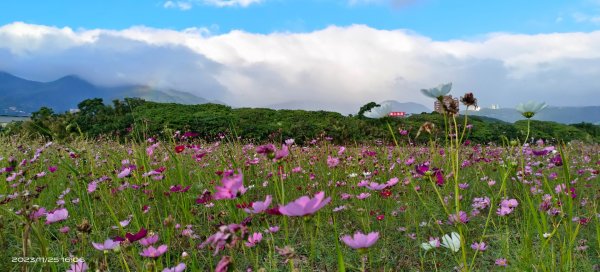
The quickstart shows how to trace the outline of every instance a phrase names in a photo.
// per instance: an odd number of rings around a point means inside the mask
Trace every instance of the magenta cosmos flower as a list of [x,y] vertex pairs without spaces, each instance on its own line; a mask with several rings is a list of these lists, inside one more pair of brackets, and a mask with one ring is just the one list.
[[167,245],[161,245],[157,248],[155,248],[152,246],[149,247],[144,249],[140,254],[142,256],[152,258],[157,258],[164,254],[167,250],[168,249]]
[[223,186],[215,186],[216,191],[213,199],[233,199],[245,193],[247,189],[243,185],[243,176],[240,172],[240,174],[227,176],[224,177],[221,182]]
[[319,192],[312,199],[307,196],[303,196],[292,202],[291,202],[284,206],[279,208],[279,211],[283,214],[289,216],[301,216],[310,215],[314,213],[323,207],[331,201],[331,197],[325,198],[324,192]]
[[267,195],[265,201],[257,201],[252,203],[251,206],[252,209],[246,208],[245,207],[244,211],[251,214],[255,214],[260,213],[268,209],[268,208],[272,201],[272,197],[271,195]]
[[379,233],[377,232],[372,232],[368,234],[364,234],[360,232],[356,232],[353,236],[347,235],[346,235],[341,238],[344,243],[350,247],[354,249],[368,248],[375,244],[379,238]]
[[63,208],[62,208],[46,214],[46,224],[49,224],[65,220],[68,218],[68,213],[67,209]]

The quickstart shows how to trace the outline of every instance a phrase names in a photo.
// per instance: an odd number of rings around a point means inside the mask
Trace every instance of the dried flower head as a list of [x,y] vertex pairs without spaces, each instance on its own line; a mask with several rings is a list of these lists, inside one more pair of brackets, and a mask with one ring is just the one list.
[[477,100],[474,96],[473,93],[469,92],[470,93],[467,93],[463,96],[460,99],[460,100],[467,108],[471,106],[477,108]]

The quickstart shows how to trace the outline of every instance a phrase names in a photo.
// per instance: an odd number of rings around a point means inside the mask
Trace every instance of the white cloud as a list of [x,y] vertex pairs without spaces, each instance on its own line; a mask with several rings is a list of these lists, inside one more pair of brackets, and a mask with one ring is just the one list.
[[164,8],[174,8],[182,10],[188,10],[192,8],[192,4],[191,2],[181,1],[166,1],[163,5]]
[[476,40],[437,41],[405,30],[380,30],[360,25],[345,27],[332,26],[322,30],[306,33],[287,33],[255,34],[239,31],[213,36],[207,29],[190,29],[179,31],[141,27],[133,27],[123,30],[76,30],[18,23],[0,26],[0,69],[28,78],[39,80],[51,80],[67,74],[77,74],[95,83],[108,85],[123,84],[144,84],[187,91],[209,99],[218,99],[235,106],[261,106],[292,101],[318,105],[344,112],[354,112],[363,104],[369,101],[395,100],[421,102],[429,106],[432,102],[420,94],[419,90],[445,82],[454,82],[453,95],[461,95],[468,90],[476,93],[482,106],[494,104],[509,106],[528,100],[542,100],[555,105],[591,105],[600,92],[600,82],[596,79],[600,71],[600,31],[587,33],[564,33],[529,35],[495,33]]
[[168,0],[163,5],[164,8],[173,8],[183,10],[189,10],[195,5],[206,5],[220,7],[247,7],[253,4],[259,4],[265,0],[188,0],[174,1]]
[[359,5],[380,4],[388,4],[394,7],[399,8],[405,7],[413,4],[423,0],[348,0],[348,4],[352,6]]
[[600,16],[595,16],[582,13],[578,12],[574,13],[573,12],[572,16],[575,21],[575,22],[582,23],[587,23],[600,24]]

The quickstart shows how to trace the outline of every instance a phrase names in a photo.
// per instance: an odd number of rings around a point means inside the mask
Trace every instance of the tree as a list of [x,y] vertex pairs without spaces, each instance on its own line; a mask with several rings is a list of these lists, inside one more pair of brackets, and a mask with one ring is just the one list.
[[54,111],[50,108],[46,107],[42,107],[37,111],[32,113],[32,120],[36,121],[40,121],[44,119],[46,119],[54,115]]
[[379,107],[380,105],[374,102],[370,102],[364,105],[360,108],[358,114],[356,115],[360,118],[364,117],[364,113],[367,112],[376,107]]

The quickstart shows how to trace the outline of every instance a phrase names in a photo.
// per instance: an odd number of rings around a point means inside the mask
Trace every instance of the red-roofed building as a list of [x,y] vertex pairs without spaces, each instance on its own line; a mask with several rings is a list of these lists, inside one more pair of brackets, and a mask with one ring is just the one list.
[[390,112],[389,115],[391,117],[404,117],[406,116],[406,112]]

